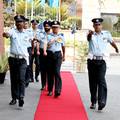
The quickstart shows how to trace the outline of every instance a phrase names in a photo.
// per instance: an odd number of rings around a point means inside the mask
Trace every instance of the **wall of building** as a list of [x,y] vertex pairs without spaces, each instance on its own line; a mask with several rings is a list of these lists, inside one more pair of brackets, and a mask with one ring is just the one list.
[[3,22],[3,2],[4,1],[0,0],[0,55],[4,50],[4,43],[2,35],[3,31],[3,25],[4,27]]
[[100,7],[98,1],[99,0],[82,0],[82,29],[92,29],[93,28],[92,25],[93,27],[91,20],[91,19],[99,17],[101,17],[100,11]]
[[103,2],[101,5],[101,13],[110,13],[113,14],[111,13],[116,14],[114,13],[120,14],[120,0],[102,0]]
[[77,4],[77,16],[81,17],[82,15],[82,0],[76,0]]

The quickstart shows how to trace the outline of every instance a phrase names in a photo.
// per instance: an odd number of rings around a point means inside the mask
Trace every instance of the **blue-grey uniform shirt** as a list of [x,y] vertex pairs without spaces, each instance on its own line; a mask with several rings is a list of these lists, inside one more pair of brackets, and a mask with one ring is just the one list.
[[107,47],[108,43],[112,43],[113,40],[111,35],[110,32],[106,31],[102,31],[98,34],[95,32],[94,32],[90,41],[89,42],[89,58],[91,55],[100,56],[106,56],[107,54]]
[[41,31],[39,33],[39,38],[38,39],[40,43],[40,48],[43,49],[44,48],[44,44],[47,44],[47,36],[45,32]]
[[39,39],[39,33],[40,33],[39,29],[34,30],[31,28],[26,30],[28,31],[27,32],[30,38],[29,46],[31,47],[32,41],[34,38]]
[[24,30],[21,32],[18,31],[17,28],[13,28],[8,32],[10,36],[10,53],[12,54],[24,56],[28,56],[28,53],[27,48],[29,45],[29,40],[30,38],[26,31],[27,30]]
[[32,47],[32,43],[33,37],[32,29],[28,29],[30,28],[26,29],[25,29],[30,38],[29,40],[28,47]]
[[65,40],[63,35],[61,34],[57,34],[57,35],[52,33],[48,35],[47,34],[47,39],[48,43],[48,45],[51,40],[55,40],[55,42],[50,45],[47,50],[54,52],[59,51],[61,51],[63,45],[64,47],[65,43]]
[[31,42],[33,39],[34,38],[38,39],[40,43],[40,48],[43,48],[44,47],[44,43],[47,42],[45,31],[44,33],[43,31],[38,29],[34,30],[31,28],[32,29],[28,29],[27,31],[31,39],[30,43],[31,45]]

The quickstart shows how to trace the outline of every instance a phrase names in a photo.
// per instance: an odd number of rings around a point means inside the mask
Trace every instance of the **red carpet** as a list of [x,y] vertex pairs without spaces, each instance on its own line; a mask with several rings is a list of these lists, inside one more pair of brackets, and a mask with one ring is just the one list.
[[88,120],[88,118],[82,102],[80,96],[79,92],[74,81],[72,74],[69,72],[62,72],[62,82],[63,84],[61,96],[58,98],[54,98],[54,96],[47,96],[47,91],[43,91],[41,94],[40,99],[35,115],[34,120]]

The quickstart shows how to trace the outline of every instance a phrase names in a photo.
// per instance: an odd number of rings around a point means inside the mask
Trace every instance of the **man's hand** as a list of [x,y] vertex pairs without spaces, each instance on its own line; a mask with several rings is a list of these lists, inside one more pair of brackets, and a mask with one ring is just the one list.
[[51,44],[55,42],[55,39],[51,39],[50,41],[50,45]]
[[93,33],[92,29],[91,31],[90,29],[87,36],[87,40],[90,41]]
[[38,55],[40,55],[40,51],[38,49],[37,54]]
[[115,50],[117,54],[118,52],[119,54],[119,50],[117,46],[114,41],[111,43],[110,43]]
[[34,55],[34,49],[32,49],[32,55]]
[[55,41],[55,39],[51,39],[48,43],[48,47],[49,49],[50,45],[54,43]]
[[118,48],[115,49],[116,53],[120,53],[119,52]]
[[62,59],[62,61],[65,61],[65,56],[63,56]]
[[45,50],[43,54],[45,56],[47,56],[47,52]]
[[9,33],[5,33],[4,31],[3,36],[3,37],[7,37],[6,38],[10,37]]

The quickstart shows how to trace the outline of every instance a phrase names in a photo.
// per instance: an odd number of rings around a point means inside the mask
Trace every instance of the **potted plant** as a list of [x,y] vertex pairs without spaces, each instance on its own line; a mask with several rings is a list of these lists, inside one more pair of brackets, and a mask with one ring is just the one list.
[[77,51],[76,64],[76,72],[85,72],[87,59],[88,49],[88,45],[86,41],[80,41],[79,45],[77,47]]
[[0,57],[0,84],[3,84],[4,82],[6,73],[8,69],[8,56],[5,52],[4,54],[1,54]]

